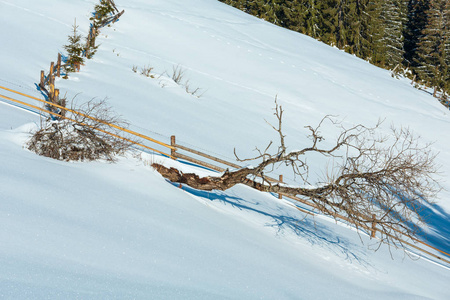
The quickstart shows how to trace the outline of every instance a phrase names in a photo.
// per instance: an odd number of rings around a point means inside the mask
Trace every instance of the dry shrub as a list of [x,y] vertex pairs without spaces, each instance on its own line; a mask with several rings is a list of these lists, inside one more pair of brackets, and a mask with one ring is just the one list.
[[41,123],[40,127],[32,136],[27,145],[28,149],[40,155],[60,160],[69,161],[89,161],[103,159],[113,162],[116,156],[123,153],[128,150],[136,141],[129,138],[122,139],[123,133],[119,130],[112,127],[108,124],[112,124],[119,127],[126,127],[128,124],[114,113],[104,100],[98,101],[92,100],[78,107],[71,109],[80,113],[76,114],[72,113],[66,119],[56,120],[47,120]]
[[[290,151],[285,143],[285,136],[282,131],[282,107],[276,103],[275,114],[278,124],[270,126],[278,133],[280,141],[278,147],[272,152],[272,142],[263,150],[256,148],[257,156],[243,160],[236,156],[239,162],[256,162],[255,166],[225,172],[220,176],[209,176],[202,178],[195,174],[183,173],[176,169],[154,164],[155,169],[172,182],[179,182],[201,190],[226,190],[237,184],[248,184],[260,190],[295,197],[301,202],[308,201],[316,210],[337,220],[343,217],[359,229],[371,231],[372,225],[376,224],[378,243],[387,243],[396,247],[404,247],[403,238],[417,238],[421,228],[426,222],[422,210],[432,204],[441,188],[438,179],[438,167],[435,163],[436,154],[431,151],[431,144],[424,144],[408,128],[392,129],[390,133],[385,135],[379,132],[380,123],[373,127],[367,127],[361,124],[347,128],[329,116],[325,116],[317,127],[305,126],[309,131],[310,144],[300,150]],[[310,169],[307,157],[311,155],[319,155],[330,160],[331,167],[324,171],[325,176],[312,184],[308,180]],[[267,175],[281,165],[291,168],[293,174],[299,179],[298,186],[271,182]],[[341,132],[330,146],[323,145],[324,137],[321,132],[326,121]],[[263,178],[263,184],[250,181],[256,177]]]

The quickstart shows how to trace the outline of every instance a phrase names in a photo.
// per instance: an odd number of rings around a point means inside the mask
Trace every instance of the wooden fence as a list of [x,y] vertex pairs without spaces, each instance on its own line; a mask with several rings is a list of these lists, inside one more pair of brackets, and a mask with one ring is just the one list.
[[[166,148],[170,153],[159,150],[140,142],[134,143],[138,147],[158,153],[170,158],[183,160],[220,172],[225,171],[227,167],[238,169],[242,167],[238,164],[221,159],[214,156],[182,145],[176,142],[176,137],[171,135],[170,144],[162,142],[139,133],[116,125],[102,122],[105,124],[124,133],[130,134],[134,136],[142,139],[146,142],[150,142]],[[52,111],[0,94],[0,98],[29,107],[41,112],[44,112],[59,118],[63,118],[75,122],[73,118],[66,116],[66,113],[75,114],[98,121],[100,121],[92,117],[49,101],[44,100],[4,87],[0,86],[1,89],[38,101],[48,106],[54,107],[66,112],[63,114]],[[450,254],[415,238],[410,238],[414,244],[398,237],[382,232],[387,236],[398,241],[403,244],[408,246],[450,265],[450,260],[435,254],[426,249],[428,249],[432,249],[450,258]],[[312,210],[308,210],[294,205],[295,208],[307,214],[312,216],[320,214],[320,211],[314,203],[301,198],[289,195],[279,194],[280,199],[284,197],[307,206]],[[376,233],[381,231],[377,226],[375,218],[371,217],[364,217],[369,221],[373,221],[371,226],[363,225],[358,227],[367,231],[373,239],[376,237]],[[353,224],[351,220],[343,215],[337,213],[332,216],[348,224]],[[257,189],[261,186],[261,183],[248,179],[244,184]],[[129,141],[131,140],[108,131],[100,130],[104,133]],[[281,174],[278,179],[270,178],[266,179],[276,183],[283,183],[283,177]],[[419,244],[428,248],[425,249],[418,246]],[[390,228],[399,233],[395,228]],[[184,154],[179,152],[186,152],[189,154]],[[193,155],[197,158],[192,157]]]
[[[66,119],[72,121],[76,121],[66,115],[66,113],[77,115],[102,123],[120,131],[124,133],[130,134],[138,138],[140,138],[152,143],[162,146],[162,147],[172,149],[173,147],[167,144],[134,131],[112,124],[105,122],[85,114],[42,99],[35,97],[1,86],[0,88],[5,90],[37,101],[44,104],[48,107],[57,108],[67,113],[56,112],[52,109],[50,110],[37,106],[0,94],[0,97],[9,101],[23,105],[34,109],[40,112],[47,113],[57,118]],[[125,137],[117,135],[115,133],[108,131],[102,131],[102,132],[122,139],[131,142],[135,145],[161,154],[168,157],[173,158],[170,154],[164,152],[153,148],[139,142],[133,141]]]
[[[62,64],[62,56],[60,52],[58,55],[56,65],[53,61],[50,64],[48,75],[45,75],[45,71],[41,69],[40,75],[39,86],[46,98],[51,103],[53,107],[57,107],[53,104],[57,104],[64,107],[66,106],[66,102],[64,98],[60,99],[59,94],[59,89],[55,89],[55,78],[61,76],[61,68],[66,66]],[[99,29],[104,27],[109,24],[114,23],[123,15],[125,11],[123,10],[120,12],[117,8],[113,0],[108,0],[108,1],[114,9],[116,13],[113,13],[100,24],[96,26],[92,23],[90,25],[90,30],[86,40],[85,50],[83,54],[84,57],[89,57],[91,50],[95,48],[95,39],[99,34]],[[73,67],[79,72],[81,66],[77,65]],[[66,110],[60,110],[60,111],[64,115]]]
[[100,29],[112,23],[113,24],[123,15],[125,11],[123,10],[120,12],[116,6],[113,0],[108,0],[108,1],[113,8],[115,12],[116,13],[111,13],[109,17],[105,18],[101,23],[92,23],[90,24],[90,28],[86,41],[85,51],[83,55],[87,58],[91,58],[93,53],[92,51],[96,49],[95,42],[96,38],[100,33]]

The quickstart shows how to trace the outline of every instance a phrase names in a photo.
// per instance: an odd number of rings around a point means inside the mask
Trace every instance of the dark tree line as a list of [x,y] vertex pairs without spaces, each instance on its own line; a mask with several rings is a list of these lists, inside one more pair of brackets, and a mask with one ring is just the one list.
[[411,71],[407,76],[434,88],[434,96],[440,95],[445,99],[450,91],[450,0],[387,0],[383,1],[365,0],[218,0],[253,15],[278,25],[313,37],[323,42],[337,47],[366,60],[375,65],[400,72],[407,69]]

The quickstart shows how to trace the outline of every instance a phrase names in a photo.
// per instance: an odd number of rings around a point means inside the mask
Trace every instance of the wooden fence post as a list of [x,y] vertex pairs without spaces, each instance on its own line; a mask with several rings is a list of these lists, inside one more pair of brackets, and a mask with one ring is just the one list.
[[371,238],[375,238],[376,234],[376,224],[377,224],[376,220],[376,216],[374,213],[372,216],[372,223]]
[[56,76],[59,77],[60,77],[61,61],[61,53],[58,53],[57,68],[57,72]]
[[[171,146],[175,147],[176,143],[176,140],[175,135],[172,135],[171,138]],[[171,149],[171,156],[176,157],[176,149]]]
[[[279,175],[279,183],[282,183],[283,181],[283,175]],[[282,195],[280,192],[278,195],[279,200],[280,199],[282,199]]]
[[[61,99],[60,104],[61,106],[66,107],[66,99],[65,97]],[[61,109],[61,116],[64,117],[65,117],[66,113],[66,110],[65,109]]]
[[50,70],[49,75],[52,75],[54,71],[54,62],[51,62],[50,66]]
[[40,77],[40,82],[39,86],[42,88],[43,88],[45,83],[44,82],[45,78],[45,74],[43,70],[41,70]]
[[54,92],[53,103],[54,103],[58,104],[59,94],[59,89],[55,89]]
[[49,101],[53,103],[54,103],[54,94],[55,88],[54,90],[54,85],[51,78],[53,77],[50,75],[48,76],[51,76],[49,82],[49,88],[50,86],[49,93]]

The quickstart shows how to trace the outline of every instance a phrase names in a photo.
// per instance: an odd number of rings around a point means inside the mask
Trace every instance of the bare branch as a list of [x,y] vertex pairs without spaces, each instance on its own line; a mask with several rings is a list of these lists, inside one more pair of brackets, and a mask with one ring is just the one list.
[[72,110],[80,112],[78,114],[72,113],[68,119],[64,119],[57,121],[48,120],[42,124],[40,129],[34,133],[28,143],[28,148],[38,154],[60,160],[74,161],[81,160],[90,160],[105,159],[109,161],[114,161],[116,155],[122,154],[129,149],[136,141],[129,137],[121,138],[122,133],[118,130],[110,126],[110,124],[120,127],[126,127],[129,125],[106,104],[106,100],[92,100],[75,108],[72,101]]
[[[285,136],[282,131],[283,108],[275,102],[275,116],[278,122],[277,126],[269,125],[279,134],[280,142],[276,153],[269,153],[272,142],[262,151],[256,147],[258,154],[254,158],[241,159],[235,154],[237,160],[243,162],[258,161],[256,166],[225,173],[220,177],[210,177],[200,178],[193,174],[184,174],[176,170],[168,171],[162,166],[154,166],[165,176],[171,172],[177,176],[166,177],[173,181],[186,183],[195,188],[208,190],[215,189],[225,190],[239,183],[249,184],[263,191],[285,194],[310,203],[322,213],[337,218],[346,219],[360,229],[369,231],[375,221],[379,232],[378,239],[395,246],[403,247],[397,238],[402,236],[415,237],[420,227],[425,221],[420,213],[424,206],[432,202],[440,188],[436,179],[437,167],[434,162],[436,155],[431,152],[429,144],[422,145],[417,137],[407,128],[391,129],[390,134],[380,134],[380,121],[373,127],[367,127],[361,124],[346,128],[332,116],[325,116],[316,127],[306,126],[309,131],[310,146],[300,150],[288,152],[285,143]],[[314,153],[332,159],[332,165],[312,187],[305,188],[309,172],[309,167],[306,159],[308,155]],[[265,175],[281,164],[290,167],[295,175],[300,176],[299,186],[293,187],[278,183],[271,183]],[[322,147],[323,137],[320,131],[327,121],[340,131],[333,144],[328,148]],[[263,184],[248,181],[256,177],[262,178]]]

